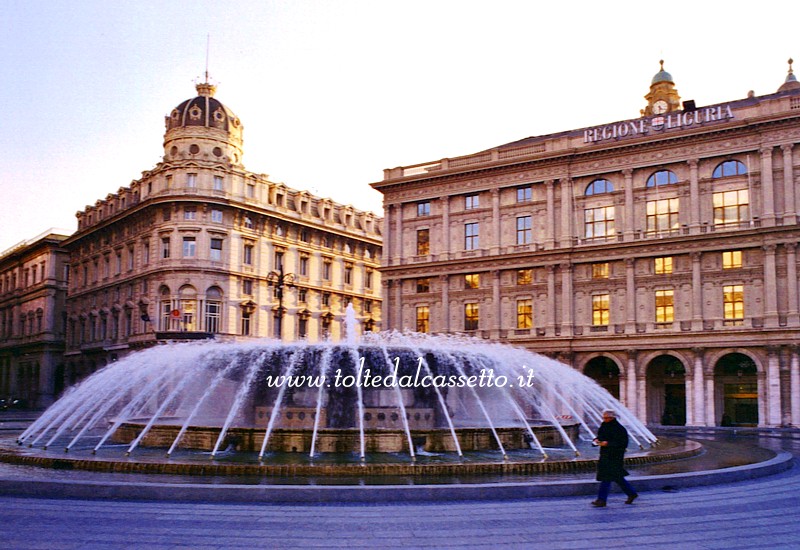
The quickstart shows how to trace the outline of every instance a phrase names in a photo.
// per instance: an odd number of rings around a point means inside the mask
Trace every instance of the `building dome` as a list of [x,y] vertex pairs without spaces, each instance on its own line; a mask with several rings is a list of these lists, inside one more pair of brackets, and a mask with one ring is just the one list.
[[188,160],[206,160],[240,165],[242,157],[242,138],[243,126],[240,120],[229,108],[213,97],[216,90],[215,86],[207,82],[196,84],[198,96],[182,102],[165,117],[166,132],[164,142],[165,160],[175,161],[183,159]]
[[179,127],[198,126],[221,129],[227,131],[233,128],[237,128],[242,124],[234,113],[219,101],[213,97],[217,87],[206,82],[195,85],[199,96],[183,102],[174,109],[167,118],[167,130]]
[[793,59],[790,58],[788,61],[789,67],[788,73],[786,77],[785,82],[779,87],[778,92],[782,92],[792,90],[800,89],[800,84],[794,74],[792,69]]
[[654,76],[651,82],[651,86],[660,82],[665,82],[674,83],[673,78],[670,73],[666,72],[663,68],[664,61],[660,60],[661,67],[659,72]]

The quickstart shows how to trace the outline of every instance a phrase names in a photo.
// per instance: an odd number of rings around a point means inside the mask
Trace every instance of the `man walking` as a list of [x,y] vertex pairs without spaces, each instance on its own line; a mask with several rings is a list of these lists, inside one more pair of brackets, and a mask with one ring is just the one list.
[[603,415],[603,421],[597,432],[597,436],[594,440],[594,444],[600,447],[600,453],[597,468],[597,480],[601,482],[597,499],[591,503],[596,507],[605,507],[610,488],[612,482],[616,482],[627,496],[626,504],[632,504],[639,495],[625,478],[629,474],[624,468],[624,456],[628,443],[628,437],[627,430],[617,421],[615,412],[611,410],[604,410]]

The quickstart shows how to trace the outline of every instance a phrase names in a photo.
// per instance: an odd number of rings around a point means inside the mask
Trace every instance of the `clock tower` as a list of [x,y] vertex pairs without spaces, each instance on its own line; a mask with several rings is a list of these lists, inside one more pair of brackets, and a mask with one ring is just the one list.
[[652,79],[649,93],[645,97],[648,103],[647,107],[639,112],[644,116],[666,114],[681,109],[681,100],[674,83],[672,76],[663,69],[664,60],[660,60],[660,70]]

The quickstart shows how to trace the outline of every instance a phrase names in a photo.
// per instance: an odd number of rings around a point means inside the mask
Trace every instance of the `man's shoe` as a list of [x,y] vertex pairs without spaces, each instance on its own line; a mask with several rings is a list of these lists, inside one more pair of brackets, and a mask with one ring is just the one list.
[[625,504],[629,504],[627,505],[633,504],[635,499],[638,498],[639,495],[638,494],[634,494],[634,495],[628,497],[626,501],[625,500]]
[[598,500],[596,500],[591,502],[592,506],[597,507],[605,507],[606,505],[606,501]]

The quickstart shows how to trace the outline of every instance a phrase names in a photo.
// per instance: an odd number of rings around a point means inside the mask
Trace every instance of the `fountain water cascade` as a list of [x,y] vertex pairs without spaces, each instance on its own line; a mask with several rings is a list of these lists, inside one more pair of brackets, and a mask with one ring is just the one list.
[[552,448],[561,448],[575,455],[593,438],[604,409],[614,409],[629,431],[632,444],[642,448],[656,443],[656,437],[622,405],[595,382],[562,363],[519,349],[468,338],[394,333],[366,334],[358,341],[353,311],[347,317],[345,342],[285,343],[269,340],[244,343],[197,343],[164,345],[135,353],[101,370],[68,391],[18,438],[19,445],[97,453],[116,447],[131,456],[144,449],[163,449],[169,458],[178,450],[205,451],[212,459],[232,453],[257,453],[258,461],[269,462],[276,453],[306,453],[311,459],[335,452],[362,462],[379,453],[398,453],[413,464],[419,455],[446,454],[459,460],[464,453],[481,450],[506,459],[509,451],[524,450],[545,460]]

